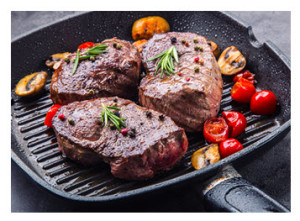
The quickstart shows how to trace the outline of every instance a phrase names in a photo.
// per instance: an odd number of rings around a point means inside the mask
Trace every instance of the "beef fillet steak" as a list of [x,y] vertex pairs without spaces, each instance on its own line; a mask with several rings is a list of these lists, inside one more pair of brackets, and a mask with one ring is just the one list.
[[[142,52],[142,62],[148,75],[142,79],[139,89],[139,100],[141,105],[161,112],[171,117],[177,125],[183,127],[186,131],[191,132],[202,131],[204,122],[208,119],[216,116],[219,110],[222,94],[223,83],[221,73],[211,49],[205,37],[192,33],[186,33],[171,32],[164,34],[155,34],[146,44]],[[149,59],[163,52],[174,45],[178,52],[179,62],[175,64],[175,74],[171,76],[165,75],[160,79],[160,69],[156,76],[154,76],[159,59],[150,62]]]
[[[177,126],[170,118],[159,113],[137,105],[132,101],[115,97],[111,97],[75,102],[61,107],[53,118],[52,122],[59,146],[59,149],[68,157],[80,163],[87,165],[95,165],[99,163],[103,160],[111,166],[111,171],[113,175],[119,178],[131,180],[141,180],[151,178],[158,172],[169,170],[186,152],[188,145],[187,137],[183,129]],[[122,118],[125,118],[126,128],[130,129],[125,136],[115,128],[109,126],[105,127],[101,121],[102,103],[107,106],[116,106],[120,108],[117,114]],[[65,119],[60,118],[58,116],[63,113]]]
[[[109,46],[107,47],[108,52],[97,55],[94,61],[88,59],[80,61],[76,71],[74,75],[72,75],[72,70],[75,63],[71,61],[76,58],[76,53],[69,55],[70,62],[62,61],[61,66],[53,73],[50,91],[52,101],[57,104],[67,104],[75,101],[86,100],[100,97],[113,96],[118,96],[126,98],[129,98],[133,96],[137,93],[137,87],[139,78],[141,58],[139,53],[135,46],[132,45],[128,42],[114,38],[101,42]],[[81,49],[80,53],[81,53],[100,44],[95,44],[89,48]]]

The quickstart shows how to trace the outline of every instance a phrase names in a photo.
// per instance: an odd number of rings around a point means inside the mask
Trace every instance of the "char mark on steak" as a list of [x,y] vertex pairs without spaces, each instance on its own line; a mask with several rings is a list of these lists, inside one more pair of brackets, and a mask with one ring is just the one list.
[[[141,105],[158,111],[167,115],[173,119],[177,125],[183,127],[186,131],[191,132],[202,131],[204,122],[208,119],[216,116],[219,110],[222,94],[223,83],[221,73],[211,49],[205,37],[192,33],[169,32],[165,34],[155,34],[146,44],[142,54],[142,62],[148,75],[142,79],[139,89],[139,100]],[[165,74],[161,80],[158,75],[154,76],[159,59],[150,62],[149,59],[157,55],[171,47],[174,45],[178,52],[179,62],[175,64],[175,75],[169,76]],[[176,38],[175,43],[170,40]]]
[[[115,96],[130,98],[134,96],[137,92],[137,87],[139,78],[141,59],[139,52],[132,44],[127,41],[114,38],[101,42],[109,46],[107,47],[108,52],[97,55],[94,61],[88,59],[80,61],[74,76],[72,73],[74,62],[71,61],[76,58],[76,53],[72,53],[69,57],[70,62],[62,61],[61,66],[53,73],[50,91],[52,101],[57,104],[65,105],[74,101],[86,100],[100,97]],[[82,53],[90,48],[85,49],[81,49],[80,53]],[[100,43],[98,43],[91,46],[94,47]],[[123,47],[115,47],[119,45]]]
[[[69,158],[86,165],[95,165],[99,163],[103,160],[111,166],[111,171],[113,175],[119,178],[131,180],[142,180],[151,178],[158,172],[169,170],[186,152],[188,145],[187,137],[183,129],[179,127],[167,116],[162,117],[161,113],[137,105],[133,102],[125,99],[113,97],[74,102],[61,107],[53,118],[53,127],[56,135],[60,150]],[[119,114],[121,118],[125,118],[126,128],[131,129],[125,136],[116,129],[109,127],[104,127],[100,120],[102,109],[102,103],[107,106],[116,106],[120,108]],[[62,113],[65,117],[65,120],[60,120],[57,116]],[[74,120],[74,125],[69,124],[69,120]],[[130,132],[135,135],[130,136]],[[151,117],[148,116],[151,111]]]

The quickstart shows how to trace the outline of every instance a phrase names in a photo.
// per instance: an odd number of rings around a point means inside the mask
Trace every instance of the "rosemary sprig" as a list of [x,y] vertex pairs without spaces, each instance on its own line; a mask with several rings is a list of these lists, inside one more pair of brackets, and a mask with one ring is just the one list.
[[106,48],[109,47],[105,44],[100,44],[82,53],[79,53],[80,49],[77,49],[77,51],[76,58],[71,61],[74,62],[73,71],[72,69],[72,74],[73,76],[76,72],[78,65],[79,61],[88,59],[92,57],[94,57],[100,54],[100,53],[104,53],[107,52]]
[[164,72],[169,75],[174,74],[175,74],[174,71],[175,68],[174,63],[174,59],[177,63],[178,61],[178,54],[176,49],[175,46],[173,46],[163,52],[149,59],[148,61],[152,61],[156,59],[160,58],[160,60],[157,65],[155,75],[154,73],[155,77],[160,68],[161,70],[160,78],[162,78]]
[[113,113],[110,109],[116,110],[120,110],[120,108],[114,106],[108,107],[110,106],[106,106],[102,103],[101,102],[102,107],[101,120],[101,122],[104,122],[105,126],[105,128],[108,124],[108,120],[110,120],[116,127],[119,131],[121,131],[121,127],[126,127],[126,125],[124,121],[127,119],[123,118],[120,118]]

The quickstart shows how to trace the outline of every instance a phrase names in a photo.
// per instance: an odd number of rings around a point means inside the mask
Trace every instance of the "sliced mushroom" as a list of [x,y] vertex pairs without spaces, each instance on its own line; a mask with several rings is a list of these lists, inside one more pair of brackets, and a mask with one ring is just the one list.
[[217,44],[211,41],[208,42],[208,43],[210,46],[215,57],[218,58],[220,54],[220,50]]
[[47,66],[54,69],[55,71],[60,65],[62,60],[66,59],[70,54],[69,52],[63,52],[65,53],[61,53],[53,54],[51,57],[51,58],[46,61],[46,66]]
[[42,89],[45,85],[47,76],[47,73],[45,72],[35,72],[35,73],[28,75],[21,79],[18,83],[15,89],[15,93],[20,96],[28,96],[33,95],[37,93],[42,90]]
[[246,65],[246,60],[245,58],[237,48],[233,46],[230,46],[223,51],[218,60],[218,64],[220,68],[222,74],[227,75],[232,75],[237,73],[244,69],[244,68]]
[[192,166],[196,169],[200,169],[205,167],[216,162],[220,160],[220,155],[219,151],[218,144],[211,144],[209,145],[204,147],[194,152],[191,159]]

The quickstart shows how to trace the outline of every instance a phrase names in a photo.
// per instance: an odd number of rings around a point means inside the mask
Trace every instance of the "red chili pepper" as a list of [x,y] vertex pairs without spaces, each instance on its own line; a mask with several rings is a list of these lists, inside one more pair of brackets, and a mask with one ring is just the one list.
[[204,123],[203,134],[205,139],[210,143],[219,143],[224,140],[228,138],[229,132],[229,128],[224,118],[223,117],[219,117],[217,118],[213,118],[209,119]]
[[61,106],[61,105],[56,104],[52,106],[48,111],[45,118],[44,124],[49,127],[52,128],[53,128],[52,121],[52,119],[55,115],[58,110]]
[[234,85],[231,91],[231,96],[233,100],[243,103],[247,103],[250,102],[252,95],[255,94],[256,90],[253,84],[249,81],[243,78],[240,78]]
[[229,137],[236,137],[242,133],[245,129],[247,125],[247,121],[243,114],[240,113],[235,111],[226,111],[222,112],[222,115],[226,121],[229,127]]
[[198,57],[197,56],[194,60],[194,62],[199,62],[200,58]]
[[181,76],[182,74],[180,71],[177,75]]
[[243,71],[234,76],[233,81],[236,82],[241,78],[245,78],[246,79],[252,83],[254,84],[255,83],[254,78],[254,74],[253,74],[248,70],[244,70],[246,71]]
[[82,44],[78,47],[78,49],[82,49],[90,47],[95,44],[92,42],[86,42]]
[[190,81],[190,77],[188,77],[184,80],[189,81]]
[[121,129],[121,134],[124,136],[128,135],[127,134],[130,129],[126,128],[122,128],[124,129]]
[[188,48],[189,44],[188,42],[187,42],[185,42],[185,46],[187,46]]
[[59,113],[58,118],[63,121],[65,118],[64,114],[60,114]]
[[256,93],[252,96],[250,104],[250,108],[253,113],[263,115],[270,115],[274,113],[276,109],[276,103],[277,103],[275,94],[270,91],[266,90],[264,90]]
[[227,139],[221,142],[219,146],[219,149],[221,157],[224,158],[233,154],[243,149],[243,147],[241,143],[237,140],[233,138],[229,138],[231,139]]

